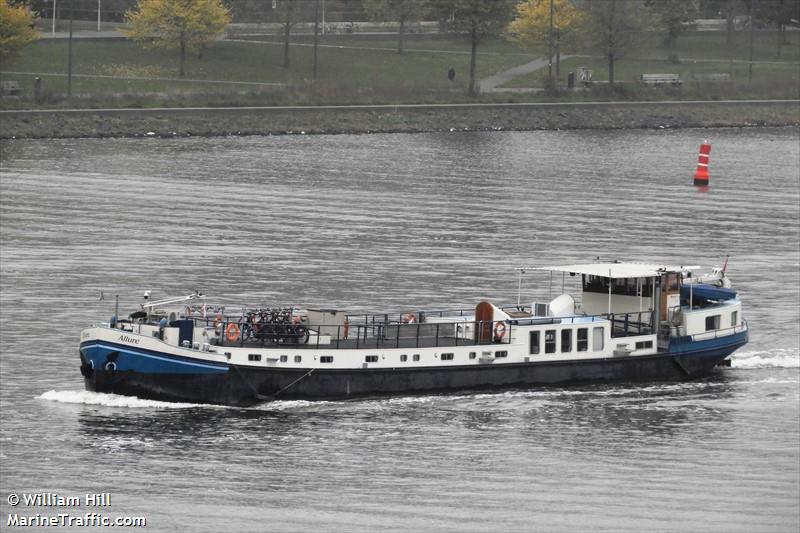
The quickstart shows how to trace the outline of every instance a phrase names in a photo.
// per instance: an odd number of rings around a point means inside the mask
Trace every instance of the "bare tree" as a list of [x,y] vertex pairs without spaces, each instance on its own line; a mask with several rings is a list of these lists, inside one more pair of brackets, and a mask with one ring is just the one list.
[[426,13],[428,5],[428,0],[362,0],[364,9],[372,19],[382,21],[397,21],[399,25],[398,34],[398,53],[402,54],[404,50],[404,39],[407,23],[417,21]]
[[586,2],[586,10],[589,17],[589,34],[592,38],[592,44],[601,49],[608,63],[608,78],[611,85],[615,83],[614,69],[615,63],[624,57],[627,52],[637,43],[640,33],[645,26],[644,16],[645,6],[641,0],[603,0]]
[[514,8],[518,0],[436,0],[433,5],[444,17],[450,29],[466,34],[471,44],[471,51],[469,85],[468,91],[471,96],[477,95],[478,91],[475,84],[475,78],[477,46],[487,36],[501,33],[515,14]]

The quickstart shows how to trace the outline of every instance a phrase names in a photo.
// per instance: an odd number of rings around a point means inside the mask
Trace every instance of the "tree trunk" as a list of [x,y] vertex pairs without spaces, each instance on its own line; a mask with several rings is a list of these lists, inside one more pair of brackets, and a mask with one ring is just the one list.
[[405,16],[401,15],[399,19],[400,27],[399,25],[398,46],[398,54],[402,54],[403,52],[404,37],[405,27]]
[[318,71],[318,46],[319,24],[319,14],[320,0],[316,0],[315,5],[314,39],[313,54],[313,79],[315,86],[316,91],[316,86]]
[[613,86],[615,82],[614,77],[614,54],[609,52],[608,57],[608,71],[609,83],[612,87]]
[[284,33],[283,68],[289,68],[290,64],[289,54],[290,38],[292,16],[293,12],[294,0],[290,0],[287,4],[286,18],[285,22]]
[[186,42],[184,38],[181,38],[180,43],[180,51],[179,72],[179,76],[184,78],[185,74],[184,65],[185,65],[186,47]]
[[668,30],[667,39],[666,37],[667,42],[668,56],[668,61],[672,63],[677,63],[679,62],[676,50],[677,36],[672,30]]
[[476,59],[477,46],[478,42],[478,36],[474,30],[471,35],[471,56],[470,63],[469,86],[469,96],[477,96],[477,90],[475,81]]
[[556,79],[560,79],[560,43],[557,39],[556,44]]
[[734,22],[733,11],[733,0],[727,0],[726,10],[727,22],[726,26],[727,34],[727,44],[731,45],[733,41]]

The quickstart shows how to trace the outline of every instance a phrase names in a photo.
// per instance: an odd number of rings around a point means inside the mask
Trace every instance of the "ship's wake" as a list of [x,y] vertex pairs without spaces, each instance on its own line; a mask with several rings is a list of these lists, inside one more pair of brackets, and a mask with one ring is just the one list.
[[731,356],[731,367],[737,369],[778,368],[800,368],[800,352],[796,349],[771,349],[773,350],[750,351],[738,352]]

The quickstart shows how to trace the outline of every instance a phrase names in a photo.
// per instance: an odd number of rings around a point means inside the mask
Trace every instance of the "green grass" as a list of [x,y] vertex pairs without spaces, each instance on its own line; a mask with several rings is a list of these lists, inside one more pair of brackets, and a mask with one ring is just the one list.
[[[173,94],[178,100],[201,94],[203,100],[213,99],[214,93],[224,100],[244,97],[261,103],[285,103],[289,101],[319,100],[343,102],[379,101],[390,102],[447,100],[466,91],[470,55],[467,43],[461,38],[409,39],[407,48],[433,50],[396,54],[396,40],[388,36],[368,39],[339,36],[325,39],[318,51],[318,86],[313,95],[309,93],[312,79],[313,48],[309,46],[292,46],[290,50],[291,65],[289,69],[282,68],[283,47],[275,44],[225,41],[215,43],[204,52],[202,59],[194,55],[187,58],[185,79],[177,78],[178,51],[146,49],[123,39],[73,40],[73,95],[86,100],[122,100],[133,95],[150,94],[163,101]],[[67,41],[63,40],[41,40],[26,47],[19,56],[1,66],[4,72],[28,72],[33,74],[3,74],[4,79],[17,79],[30,95],[35,75],[42,77],[48,101],[55,103],[66,90]],[[496,39],[487,41],[478,48],[477,77],[482,78],[534,58],[511,43]],[[277,88],[255,85],[260,84],[280,84],[290,89],[281,94]],[[447,80],[447,70],[452,67],[458,72],[454,83]],[[201,80],[231,82],[227,83],[205,83]]]
[[[756,33],[754,43],[753,83],[749,80],[749,35],[739,33],[731,46],[727,45],[725,32],[704,32],[692,33],[681,36],[676,49],[679,60],[678,64],[667,60],[668,53],[657,36],[647,35],[642,37],[638,47],[621,60],[615,62],[615,82],[638,82],[642,73],[678,73],[685,82],[684,93],[692,91],[691,84],[695,74],[718,73],[728,73],[732,81],[726,86],[716,83],[712,92],[727,95],[774,97],[778,96],[797,98],[800,85],[800,36],[793,32],[788,33],[790,44],[782,47],[780,56],[777,55],[777,36],[775,32],[764,31]],[[608,64],[606,59],[596,54],[589,57],[572,57],[561,62],[560,79],[562,84],[566,82],[567,73],[581,67],[587,67],[593,70],[593,80],[601,82],[608,81]],[[505,87],[544,87],[547,71],[541,70],[525,76],[516,78]],[[703,87],[698,87],[698,95],[702,96]],[[587,50],[581,54],[591,54],[593,50]]]
[[[468,41],[456,36],[411,34],[405,40],[406,54],[396,54],[397,36],[342,35],[326,36],[320,41],[318,83],[312,85],[312,46],[291,46],[291,68],[282,68],[283,50],[279,43],[222,41],[212,44],[199,59],[195,54],[187,58],[185,79],[177,78],[178,54],[175,50],[146,49],[123,39],[74,39],[72,100],[66,101],[67,40],[42,40],[25,47],[18,56],[0,65],[1,78],[18,80],[26,93],[22,99],[2,101],[2,108],[35,106],[32,98],[35,75],[43,78],[44,106],[67,106],[90,107],[115,106],[149,107],[167,105],[260,105],[283,104],[448,102],[471,101],[466,95],[470,55]],[[677,49],[681,63],[666,62],[667,53],[657,35],[643,35],[636,52],[616,63],[616,78],[632,86],[642,73],[679,73],[687,82],[679,92],[641,88],[603,92],[602,83],[589,94],[483,94],[479,101],[533,101],[560,98],[572,99],[606,97],[657,99],[668,98],[797,97],[800,80],[800,34],[789,32],[790,45],[783,47],[778,57],[776,32],[756,33],[754,83],[748,83],[748,34],[738,32],[732,46],[726,45],[724,32],[689,33],[680,37]],[[544,55],[544,47],[527,51],[504,39],[488,39],[478,47],[477,78],[483,78]],[[579,65],[593,68],[595,81],[605,81],[607,64],[594,50],[584,50],[589,57],[576,57],[562,62],[561,80]],[[689,83],[694,73],[730,73],[734,81],[709,90]],[[545,69],[510,81],[508,87],[544,87]],[[310,44],[313,36],[303,35],[293,39],[295,43]],[[447,80],[446,73],[451,66],[457,73],[454,83]],[[702,58],[713,62],[693,61]]]

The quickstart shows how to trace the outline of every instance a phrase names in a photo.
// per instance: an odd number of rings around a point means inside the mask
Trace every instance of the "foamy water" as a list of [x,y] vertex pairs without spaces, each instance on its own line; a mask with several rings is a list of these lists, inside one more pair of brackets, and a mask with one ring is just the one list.
[[746,348],[734,354],[731,358],[732,367],[739,369],[766,368],[800,368],[800,354],[797,350],[789,349],[782,349],[778,348],[766,351],[748,351]]
[[[0,145],[0,492],[113,493],[112,513],[148,516],[147,531],[488,531],[576,531],[783,532],[800,530],[800,183],[800,129],[724,129],[647,132],[546,132],[193,139],[111,139],[16,141]],[[706,380],[672,383],[634,383],[320,402],[277,401],[242,409],[169,403],[83,391],[77,348],[81,328],[113,315],[115,293],[124,312],[136,309],[146,288],[157,298],[200,291],[238,303],[377,310],[469,307],[481,300],[517,302],[516,267],[618,259],[714,266],[730,255],[728,273],[742,298],[751,341]],[[702,193],[691,186],[698,145],[706,137],[712,142],[711,189]],[[550,301],[550,279],[527,273],[522,284],[522,301]],[[2,517],[12,511],[4,495],[0,500]]]
[[37,397],[39,399],[70,404],[100,405],[108,407],[129,408],[182,409],[197,407],[211,407],[206,405],[186,403],[166,402],[142,399],[135,397],[95,392],[83,390],[64,390],[62,391],[50,390]]

